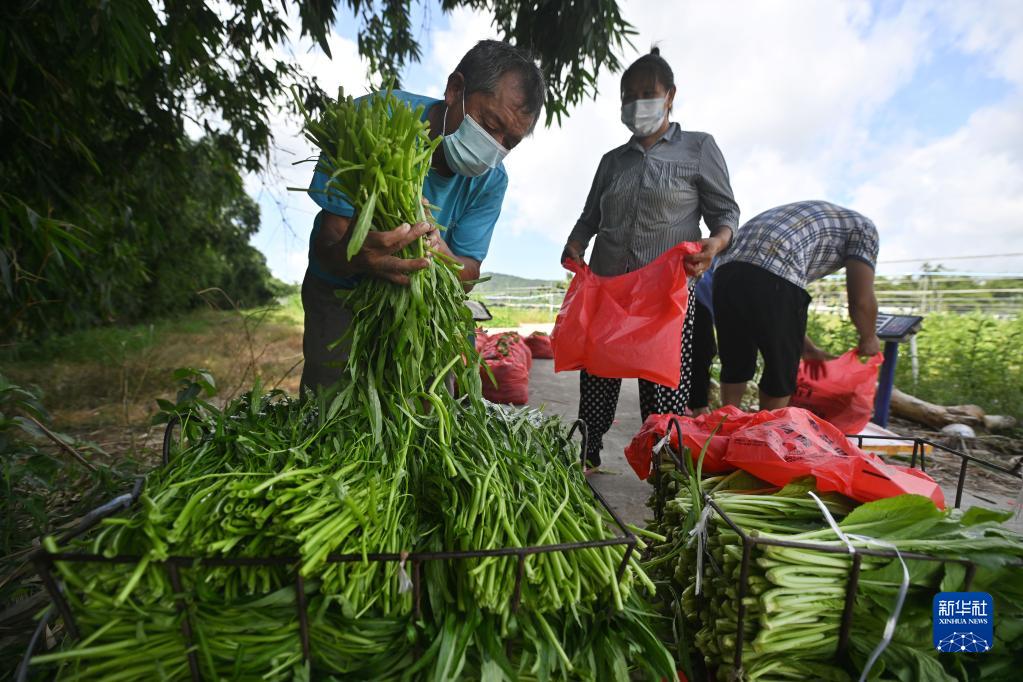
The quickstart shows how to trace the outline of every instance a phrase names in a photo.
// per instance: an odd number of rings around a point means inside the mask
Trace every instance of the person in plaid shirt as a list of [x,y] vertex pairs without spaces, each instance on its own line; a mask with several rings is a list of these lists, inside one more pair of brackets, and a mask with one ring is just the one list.
[[774,409],[786,406],[795,388],[800,359],[819,361],[830,358],[805,335],[810,296],[805,287],[811,282],[845,267],[849,312],[859,336],[858,351],[861,356],[873,356],[880,350],[876,332],[877,302],[874,292],[874,272],[879,250],[878,232],[871,220],[856,212],[825,201],[804,201],[773,208],[754,217],[739,229],[729,250],[719,256],[713,287],[713,304],[721,369],[721,395],[723,404],[739,406],[749,380],[754,376],[758,351],[764,358],[764,369],[759,385],[760,409]]

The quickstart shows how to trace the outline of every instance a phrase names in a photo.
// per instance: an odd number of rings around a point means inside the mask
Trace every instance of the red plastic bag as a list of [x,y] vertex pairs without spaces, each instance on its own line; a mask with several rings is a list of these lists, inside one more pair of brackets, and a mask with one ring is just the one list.
[[[652,414],[645,421],[640,430],[625,449],[626,459],[641,480],[646,480],[652,471],[653,461],[653,447],[670,431],[672,449],[679,450],[677,433],[670,425],[672,419],[678,419],[682,432],[683,446],[688,448],[695,464],[705,443],[711,439],[703,463],[703,471],[710,473],[726,473],[736,468],[724,461],[731,433],[750,421],[755,415],[746,414],[734,406],[726,406],[713,412],[696,417],[677,416],[670,414]],[[717,432],[711,436],[717,426]]]
[[583,369],[595,376],[610,378],[640,378],[674,388],[678,388],[681,373],[680,350],[682,330],[688,303],[687,279],[683,263],[684,256],[700,251],[700,244],[693,242],[682,242],[641,269],[617,277],[603,277],[593,274],[589,267],[565,260],[564,267],[575,273],[557,318],[552,337],[556,372]]
[[554,353],[550,336],[541,332],[533,332],[524,339],[529,348],[534,359],[553,359]]
[[879,353],[865,363],[861,363],[855,349],[824,363],[826,374],[816,379],[812,378],[805,362],[801,362],[797,380],[797,388],[790,400],[790,406],[806,409],[829,422],[846,434],[859,434],[872,416],[877,385],[878,367],[883,363],[883,355]]
[[522,405],[528,403],[528,391],[529,373],[532,363],[532,356],[528,347],[521,337],[513,331],[487,337],[480,354],[493,376],[493,381],[487,373],[485,368],[481,366],[482,391],[485,398],[496,403]]
[[[652,465],[652,449],[667,431],[671,418],[677,418],[682,428],[683,446],[688,447],[694,463],[713,429],[720,423],[717,433],[711,438],[702,468],[709,473],[724,473],[739,468],[777,486],[783,486],[796,478],[809,475],[815,476],[820,491],[836,491],[861,502],[866,502],[907,493],[923,495],[932,499],[939,508],[944,508],[943,494],[939,486],[925,473],[906,467],[887,464],[876,455],[864,452],[855,446],[834,426],[803,409],[791,407],[749,414],[729,406],[696,418],[670,415],[651,415],[625,451],[630,464],[641,480],[648,478]],[[672,446],[678,448],[677,438],[672,428]]]
[[836,491],[863,503],[907,493],[928,496],[940,508],[944,508],[943,494],[937,483],[923,472],[885,463],[876,455],[864,452],[853,445],[838,428],[803,409],[789,407],[764,413],[770,417],[745,426],[732,434],[725,458],[726,462],[775,485],[783,486],[799,476],[813,475],[821,492]]

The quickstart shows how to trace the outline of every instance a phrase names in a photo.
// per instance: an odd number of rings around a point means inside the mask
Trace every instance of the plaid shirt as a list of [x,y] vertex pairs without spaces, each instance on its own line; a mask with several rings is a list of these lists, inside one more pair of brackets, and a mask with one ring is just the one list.
[[878,232],[872,221],[857,212],[823,201],[803,201],[774,208],[755,216],[739,229],[730,248],[718,258],[718,267],[730,262],[744,262],[758,266],[805,289],[808,283],[821,278],[841,268],[849,258],[857,259],[875,268],[879,249]]

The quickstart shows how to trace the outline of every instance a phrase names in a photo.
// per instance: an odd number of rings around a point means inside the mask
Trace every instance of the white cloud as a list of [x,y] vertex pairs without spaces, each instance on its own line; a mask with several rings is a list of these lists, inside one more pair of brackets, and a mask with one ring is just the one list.
[[[874,218],[884,237],[882,261],[929,256],[953,256],[1023,252],[1023,232],[1018,228],[1023,212],[1023,119],[1016,112],[1023,110],[1023,102],[1018,98],[1005,106],[982,109],[973,114],[968,123],[955,133],[919,147],[895,149],[878,160],[878,173],[855,189],[853,205]],[[993,258],[980,261],[963,261],[956,269],[1007,271],[1020,271],[1020,259]]]
[[[1023,252],[1018,223],[1023,213],[1023,116],[1023,15],[1013,2],[935,3],[912,0],[879,14],[867,0],[820,2],[668,2],[623,1],[623,14],[639,31],[623,61],[628,64],[656,42],[675,70],[678,91],[674,116],[685,128],[713,133],[725,155],[744,220],[772,206],[805,198],[825,198],[845,203],[873,218],[882,231],[882,260],[979,252]],[[532,260],[550,264],[549,274],[557,277],[560,248],[580,212],[601,154],[626,141],[629,133],[618,121],[618,74],[601,74],[598,96],[577,106],[561,128],[539,128],[506,159],[511,183],[488,263],[505,271],[528,267],[508,256],[515,241],[528,240]],[[974,56],[987,66],[989,77],[1011,82],[1016,94],[978,111],[957,130],[937,139],[915,129],[878,129],[878,118],[929,61],[949,49]],[[295,236],[268,235],[265,251],[279,277],[300,276],[314,204],[303,194],[283,192],[286,185],[305,185],[310,168],[290,163],[311,153],[297,122],[278,117],[272,123],[278,146],[269,180],[247,179],[252,192],[272,191]],[[488,14],[461,9],[447,15],[447,28],[431,29],[416,90],[440,97],[447,75],[476,40],[497,35]],[[340,84],[356,95],[366,90],[365,67],[353,42],[332,35],[333,61],[305,44],[294,50],[294,59],[330,92]],[[265,231],[281,230],[273,202],[263,196]],[[968,264],[971,269],[1023,269],[1019,260]]]
[[[302,136],[302,120],[279,110],[271,117],[270,124],[274,142],[268,167],[263,173],[246,175],[245,182],[247,191],[260,203],[262,210],[262,228],[253,242],[266,256],[273,274],[284,281],[300,282],[305,272],[308,237],[318,206],[303,192],[288,191],[287,187],[307,187],[313,170],[313,163],[295,163],[315,156],[313,146]],[[310,39],[300,39],[298,17],[292,14],[289,18],[289,39],[286,45],[278,47],[269,57],[290,61],[298,66],[306,75],[315,77],[322,88],[333,97],[341,86],[347,95],[359,96],[368,92],[367,63],[358,55],[357,44],[332,31],[327,40],[333,57],[329,59]]]
[[[932,13],[929,5],[909,2],[893,13],[875,15],[869,2],[624,3],[623,14],[640,32],[632,41],[640,50],[626,55],[627,64],[656,41],[675,72],[678,91],[674,116],[686,128],[714,134],[729,164],[735,193],[745,220],[770,207],[801,199],[824,198],[849,204],[873,218],[883,231],[882,259],[963,253],[963,248],[1020,251],[1019,226],[1023,180],[1023,132],[1019,98],[976,113],[969,123],[945,139],[932,140],[914,130],[887,130],[882,144],[872,119],[939,49],[949,47],[938,34],[953,34],[963,52],[981,52],[990,59],[993,78],[1015,68],[1015,77],[1023,77],[1023,14],[1008,3],[996,6],[951,3]],[[580,211],[601,154],[627,140],[628,133],[618,121],[618,75],[605,74],[599,79],[600,96],[577,107],[562,129],[539,130],[506,160],[511,178],[505,215],[497,229],[536,238],[541,257],[553,262]],[[970,263],[969,267],[1020,269],[1020,262]],[[963,242],[968,235],[989,235],[988,241]]]
[[989,56],[998,76],[1023,86],[1023,13],[1017,0],[989,0],[982,4],[966,3],[955,0],[944,0],[933,8],[939,18],[953,31],[958,33],[957,37],[961,48],[965,51]]
[[436,78],[422,94],[439,98],[443,96],[443,92],[448,75],[453,72],[464,54],[477,42],[484,39],[498,39],[499,35],[492,24],[492,14],[460,7],[448,14],[448,28],[434,31],[429,52],[422,61],[428,67],[435,68]]

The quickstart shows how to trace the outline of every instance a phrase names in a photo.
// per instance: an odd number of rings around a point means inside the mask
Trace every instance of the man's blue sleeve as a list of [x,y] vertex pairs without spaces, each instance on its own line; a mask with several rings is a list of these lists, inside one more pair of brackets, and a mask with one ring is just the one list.
[[486,258],[494,228],[500,214],[508,182],[507,175],[502,171],[489,182],[477,200],[473,204],[459,219],[453,229],[449,230],[450,234],[444,234],[445,241],[454,254],[471,258],[481,262]]
[[309,195],[318,206],[327,212],[344,217],[352,217],[354,213],[354,208],[343,192],[335,187],[328,187],[329,174],[319,169],[328,166],[321,154],[317,164],[317,169],[314,173],[308,192]]

